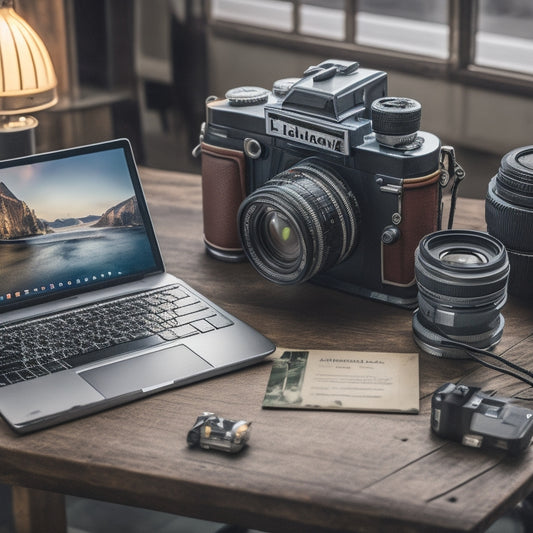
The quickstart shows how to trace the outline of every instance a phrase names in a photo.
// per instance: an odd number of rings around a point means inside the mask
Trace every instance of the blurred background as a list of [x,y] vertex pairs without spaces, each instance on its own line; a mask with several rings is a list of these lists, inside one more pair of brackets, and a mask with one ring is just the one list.
[[357,60],[364,67],[385,70],[389,76],[389,95],[413,97],[422,103],[422,129],[437,134],[444,144],[453,144],[467,173],[460,195],[484,198],[488,180],[497,170],[501,157],[512,148],[532,144],[533,104],[533,3],[528,0],[403,0],[149,0],[15,0],[15,9],[31,23],[48,47],[58,78],[59,103],[38,115],[37,150],[42,151],[124,136],[132,140],[138,163],[158,168],[199,172],[199,161],[191,157],[204,115],[204,100],[207,95],[223,96],[228,89],[245,84],[270,88],[276,79],[301,75],[308,66],[329,58]]

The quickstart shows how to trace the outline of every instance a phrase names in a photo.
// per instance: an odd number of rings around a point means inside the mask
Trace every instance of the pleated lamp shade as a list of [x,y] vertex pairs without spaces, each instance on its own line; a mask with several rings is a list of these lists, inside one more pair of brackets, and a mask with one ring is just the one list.
[[26,21],[13,10],[13,0],[0,0],[0,115],[17,115],[41,110],[53,106],[57,101],[57,81],[53,65],[48,52],[42,40]]

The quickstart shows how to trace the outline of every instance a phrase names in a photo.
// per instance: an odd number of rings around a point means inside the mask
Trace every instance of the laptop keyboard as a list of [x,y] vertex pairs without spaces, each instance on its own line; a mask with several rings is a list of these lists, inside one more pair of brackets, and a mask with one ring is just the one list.
[[231,325],[231,321],[181,286],[175,285],[113,300],[8,325],[0,325],[0,387],[100,360],[132,350],[147,348],[161,343],[204,333]]

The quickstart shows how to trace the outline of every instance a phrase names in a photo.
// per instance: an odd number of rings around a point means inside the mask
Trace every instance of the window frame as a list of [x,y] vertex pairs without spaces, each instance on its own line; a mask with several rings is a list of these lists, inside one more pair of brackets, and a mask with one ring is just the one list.
[[332,40],[300,33],[300,10],[301,0],[288,0],[294,7],[292,11],[292,31],[288,32],[258,27],[252,27],[245,24],[214,19],[211,15],[210,0],[208,0],[207,19],[209,30],[214,36],[244,41],[328,57],[337,57],[341,59],[356,59],[361,63],[385,70],[392,70],[444,79],[462,84],[488,88],[499,91],[524,95],[530,95],[533,87],[533,74],[510,71],[474,64],[478,8],[478,0],[448,0],[448,11],[449,33],[448,39],[449,55],[446,59],[387,49],[376,48],[356,43],[356,24],[357,0],[345,0],[345,40]]

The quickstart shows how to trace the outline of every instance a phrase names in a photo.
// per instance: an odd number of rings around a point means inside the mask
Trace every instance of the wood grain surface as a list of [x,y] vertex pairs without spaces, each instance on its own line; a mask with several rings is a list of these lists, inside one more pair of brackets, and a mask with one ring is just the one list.
[[[275,532],[404,532],[484,531],[489,524],[533,490],[533,464],[530,451],[514,459],[502,452],[473,450],[434,436],[429,425],[431,393],[446,381],[461,381],[498,391],[502,395],[532,395],[528,387],[513,379],[483,368],[474,362],[441,359],[420,353],[420,411],[419,415],[261,409],[272,358],[247,369],[162,394],[20,438],[4,424],[0,423],[0,480],[25,487],[119,502]],[[200,177],[142,168],[143,185],[168,270],[272,339],[279,347],[382,351],[418,351],[412,337],[411,312],[309,284],[281,288],[262,279],[248,263],[225,264],[205,256],[202,239]],[[240,454],[234,456],[188,448],[184,437],[200,412],[213,411],[225,417],[253,420],[250,445]],[[510,298],[503,311],[506,321],[504,336],[495,351],[530,368],[533,349],[533,311],[530,303]],[[484,229],[483,202],[459,199],[455,227]]]

